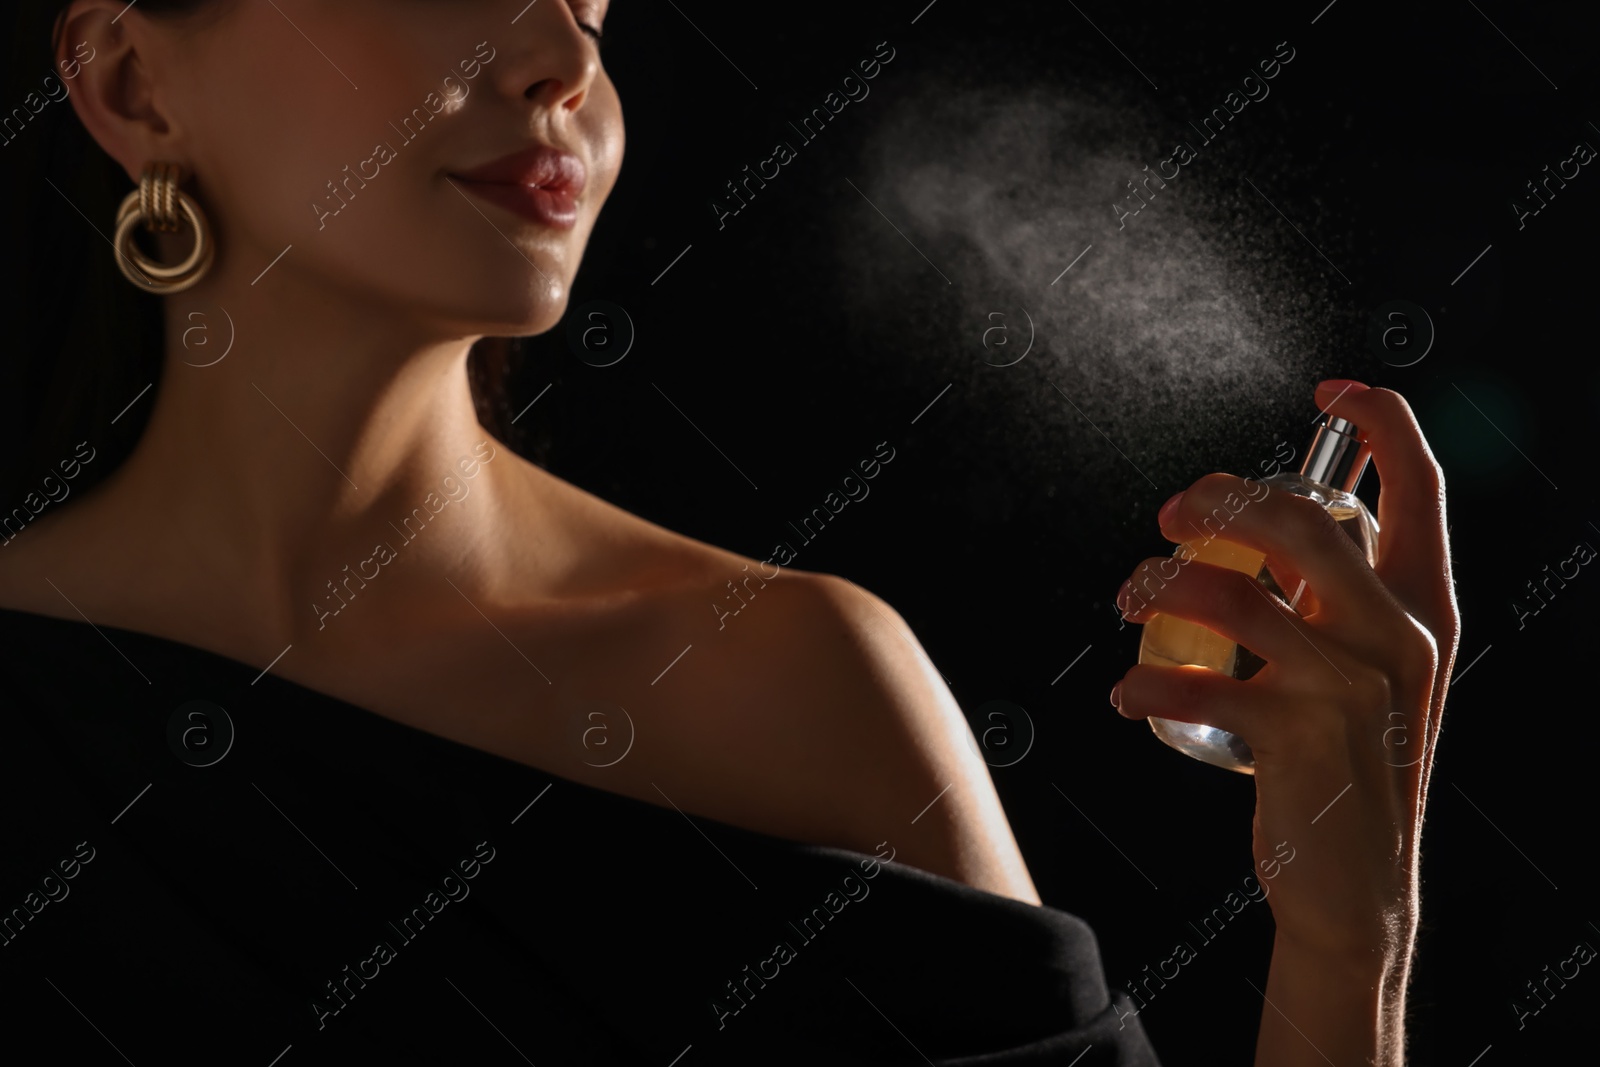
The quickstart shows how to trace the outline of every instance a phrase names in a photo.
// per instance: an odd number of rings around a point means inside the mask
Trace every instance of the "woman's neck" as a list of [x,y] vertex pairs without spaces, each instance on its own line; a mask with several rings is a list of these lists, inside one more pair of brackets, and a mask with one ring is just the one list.
[[[139,585],[160,582],[183,603],[211,595],[245,606],[267,645],[322,628],[355,587],[396,605],[431,585],[454,597],[439,575],[449,576],[468,595],[495,585],[507,567],[500,527],[515,521],[525,539],[538,540],[537,471],[494,440],[477,422],[465,366],[472,338],[426,334],[388,309],[355,307],[303,285],[293,271],[281,271],[268,293],[251,288],[167,298],[167,362],[162,383],[139,403],[155,405],[138,448],[101,490],[85,500],[80,522],[91,529],[115,529],[120,556],[136,563]],[[382,542],[405,560],[402,568],[366,562]],[[375,570],[386,576],[400,569],[404,577],[351,582],[352,570]]]

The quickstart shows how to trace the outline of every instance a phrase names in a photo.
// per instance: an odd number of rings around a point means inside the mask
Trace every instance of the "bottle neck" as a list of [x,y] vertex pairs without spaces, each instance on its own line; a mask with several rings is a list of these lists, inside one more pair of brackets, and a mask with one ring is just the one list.
[[1328,416],[1319,425],[1312,439],[1300,472],[1309,480],[1330,488],[1353,494],[1370,458],[1370,447],[1357,436],[1357,427],[1346,419]]

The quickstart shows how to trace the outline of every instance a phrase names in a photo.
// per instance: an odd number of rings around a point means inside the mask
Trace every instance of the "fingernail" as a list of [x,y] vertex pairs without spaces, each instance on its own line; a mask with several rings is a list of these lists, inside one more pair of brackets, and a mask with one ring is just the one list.
[[1132,585],[1131,580],[1125,580],[1116,595],[1115,602],[1119,610],[1126,616],[1131,601]]
[[1158,513],[1158,524],[1163,527],[1166,526],[1177,506],[1184,494],[1182,491],[1170,498],[1160,509]]
[[1120,711],[1121,707],[1120,702],[1120,693],[1121,683],[1120,681],[1113,686],[1110,695],[1110,701],[1113,707]]
[[1330,392],[1336,395],[1349,395],[1366,391],[1369,387],[1365,384],[1358,381],[1342,379],[1330,379],[1319,383],[1315,391],[1319,393]]

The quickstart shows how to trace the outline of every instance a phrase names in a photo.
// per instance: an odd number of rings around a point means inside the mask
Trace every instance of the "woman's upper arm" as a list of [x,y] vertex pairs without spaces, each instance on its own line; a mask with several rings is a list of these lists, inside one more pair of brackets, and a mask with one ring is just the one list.
[[966,719],[943,679],[904,618],[882,598],[839,576],[802,575],[808,602],[794,619],[808,629],[795,643],[807,651],[788,667],[796,674],[796,695],[824,720],[845,765],[853,768],[865,807],[853,813],[865,851],[884,840],[895,846],[902,861],[1002,895],[1038,904],[1038,898]]

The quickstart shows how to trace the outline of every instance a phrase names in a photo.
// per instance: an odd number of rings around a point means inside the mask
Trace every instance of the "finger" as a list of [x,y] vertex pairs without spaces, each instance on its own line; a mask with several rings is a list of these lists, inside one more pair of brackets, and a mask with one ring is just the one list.
[[1270,593],[1251,574],[1179,556],[1150,558],[1137,568],[1118,593],[1117,602],[1128,622],[1151,623],[1160,615],[1168,615],[1200,625],[1247,648],[1266,661],[1291,666],[1314,654],[1315,637],[1300,617],[1282,600]]
[[1315,591],[1304,577],[1294,570],[1289,562],[1280,560],[1268,560],[1268,566],[1273,580],[1276,584],[1281,596],[1297,614],[1304,618],[1313,618],[1321,608]]
[[1263,728],[1270,730],[1273,714],[1281,711],[1281,695],[1273,695],[1265,688],[1198,666],[1162,666],[1142,664],[1133,666],[1113,689],[1112,701],[1121,715],[1134,719],[1156,717],[1211,726],[1231,732],[1255,748],[1263,737]]
[[1333,624],[1358,620],[1370,625],[1371,620],[1395,613],[1393,600],[1356,545],[1326,510],[1314,501],[1283,490],[1274,491],[1267,482],[1216,473],[1200,479],[1163,509],[1160,519],[1163,536],[1192,545],[1204,561],[1214,539],[1254,547],[1285,571],[1301,575],[1316,592],[1320,612]]
[[[1381,482],[1378,511],[1379,537],[1377,573],[1399,602],[1433,635],[1437,643],[1436,689],[1453,668],[1459,637],[1459,617],[1448,544],[1449,525],[1442,469],[1434,456],[1405,398],[1387,389],[1370,389],[1358,382],[1337,380],[1320,383],[1315,394],[1320,408],[1355,423],[1372,451],[1372,460]],[[1423,793],[1431,780],[1432,751],[1442,724],[1443,696],[1439,693],[1433,701],[1426,732],[1428,751],[1423,767]]]
[[1319,408],[1354,423],[1371,450],[1371,458],[1381,482],[1378,513],[1379,537],[1378,575],[1399,600],[1434,632],[1452,614],[1453,587],[1450,574],[1443,472],[1432,453],[1408,402],[1396,392],[1345,380],[1321,382],[1315,393]]

